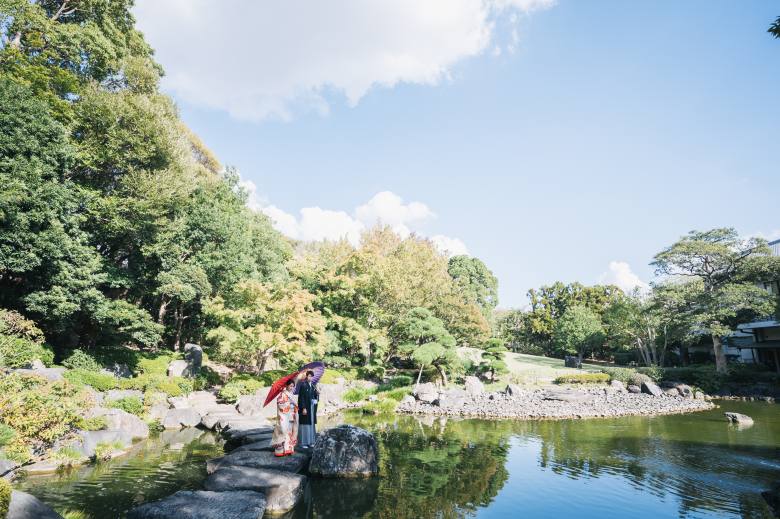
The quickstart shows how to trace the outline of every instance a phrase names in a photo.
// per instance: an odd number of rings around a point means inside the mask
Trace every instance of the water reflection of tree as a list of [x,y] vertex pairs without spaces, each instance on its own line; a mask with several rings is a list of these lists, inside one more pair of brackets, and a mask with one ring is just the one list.
[[377,505],[370,516],[381,518],[455,518],[464,517],[479,507],[488,505],[507,481],[508,475],[505,465],[507,457],[509,430],[483,423],[469,426],[467,422],[449,423],[437,422],[429,426],[409,419],[385,424],[375,424],[374,429],[379,437],[381,446],[381,480]]

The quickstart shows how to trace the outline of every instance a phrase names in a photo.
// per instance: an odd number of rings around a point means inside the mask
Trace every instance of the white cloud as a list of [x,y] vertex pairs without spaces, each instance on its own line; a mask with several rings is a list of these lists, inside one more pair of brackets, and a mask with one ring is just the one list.
[[619,261],[611,261],[608,266],[608,270],[601,275],[599,279],[599,284],[607,284],[616,285],[624,291],[629,292],[636,288],[643,290],[650,288],[648,284],[644,282],[631,270],[630,266],[627,262]]
[[[401,197],[389,191],[384,191],[377,194],[364,204],[358,206],[352,214],[344,211],[323,209],[319,207],[308,207],[300,209],[298,217],[272,205],[260,205],[261,198],[256,194],[256,185],[250,181],[240,182],[250,193],[247,205],[252,209],[262,212],[271,218],[275,228],[288,237],[303,241],[313,241],[346,239],[356,247],[359,243],[363,231],[377,224],[389,225],[402,238],[408,237],[413,231],[409,226],[434,218],[435,215],[428,206],[420,202],[405,203]],[[460,239],[439,235],[429,238],[441,252],[450,256],[469,253],[467,247]]]
[[429,238],[440,251],[448,256],[466,255],[469,254],[468,250],[464,242],[459,239],[449,237],[442,235],[436,235]]
[[512,27],[512,49],[517,45],[517,14],[552,7],[554,0],[340,0],[328,2],[313,0],[296,0],[259,2],[247,0],[137,0],[134,11],[140,28],[154,48],[167,73],[163,84],[180,99],[200,106],[226,111],[238,119],[259,120],[271,117],[286,119],[301,111],[329,112],[328,94],[337,93],[344,96],[350,105],[355,105],[374,86],[392,87],[399,83],[434,85],[448,78],[456,63],[495,48],[496,20],[508,18]]

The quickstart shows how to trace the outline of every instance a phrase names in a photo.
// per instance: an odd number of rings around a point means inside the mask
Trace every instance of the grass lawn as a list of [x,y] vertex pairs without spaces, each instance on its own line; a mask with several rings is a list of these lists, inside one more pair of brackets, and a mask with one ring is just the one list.
[[509,382],[528,385],[550,384],[556,378],[561,375],[573,373],[592,372],[598,372],[601,367],[594,365],[590,365],[583,363],[583,369],[579,370],[571,368],[565,368],[563,359],[559,359],[507,352],[504,358],[510,372],[502,378]]

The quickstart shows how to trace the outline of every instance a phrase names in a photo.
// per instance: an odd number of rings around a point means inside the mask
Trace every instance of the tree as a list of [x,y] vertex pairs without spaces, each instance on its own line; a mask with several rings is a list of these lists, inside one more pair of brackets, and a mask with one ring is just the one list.
[[780,38],[780,17],[778,17],[775,21],[770,27],[767,32],[771,34],[776,38]]
[[444,326],[443,322],[434,316],[430,310],[420,307],[409,310],[405,316],[391,329],[391,336],[399,351],[410,357],[415,364],[420,366],[416,384],[419,384],[423,369],[427,366],[433,366],[438,372],[443,384],[447,384],[446,369],[454,367],[459,362],[455,351],[456,341]]
[[279,284],[269,284],[254,280],[241,281],[227,296],[218,296],[206,302],[206,314],[218,324],[207,333],[207,338],[215,348],[215,357],[230,364],[262,373],[269,359],[273,357],[290,367],[322,356],[325,344],[325,320],[313,307],[314,296],[295,283]]
[[582,305],[574,305],[566,310],[562,317],[556,322],[553,334],[554,343],[561,352],[567,354],[577,354],[580,360],[589,352],[603,343],[605,337],[604,330],[601,320],[595,312]]
[[[605,322],[609,338],[620,343],[629,343],[638,352],[643,363],[647,366],[663,366],[667,343],[658,344],[659,333],[664,327],[664,313],[650,296],[636,292],[615,301],[605,313]],[[661,337],[669,337],[665,333]]]
[[723,374],[727,369],[725,354],[721,338],[733,331],[738,322],[769,314],[772,310],[774,301],[770,294],[755,284],[755,280],[746,276],[754,258],[771,253],[764,239],[757,238],[741,239],[736,231],[730,228],[720,228],[703,232],[693,231],[656,255],[652,263],[656,268],[656,273],[671,277],[669,284],[678,284],[676,291],[680,297],[689,335],[698,334],[709,334],[712,339],[717,371]]
[[489,375],[489,380],[494,380],[497,374],[503,374],[507,372],[507,367],[503,357],[507,351],[503,341],[497,338],[492,338],[487,341],[482,353],[482,367]]
[[477,258],[463,255],[458,255],[449,259],[448,266],[448,272],[466,301],[477,305],[482,311],[486,318],[489,318],[493,310],[498,304],[498,280],[482,261]]

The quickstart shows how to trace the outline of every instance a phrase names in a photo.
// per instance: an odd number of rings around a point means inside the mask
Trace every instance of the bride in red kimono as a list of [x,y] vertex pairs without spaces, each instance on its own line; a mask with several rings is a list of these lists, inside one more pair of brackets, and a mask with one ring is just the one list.
[[295,385],[294,381],[290,380],[277,398],[277,422],[274,428],[272,439],[272,444],[275,456],[281,457],[293,454],[297,443],[298,429],[298,411],[297,406],[293,398],[293,392]]

